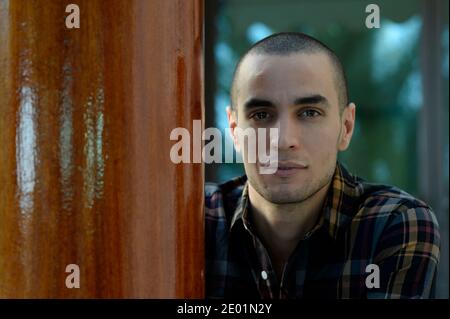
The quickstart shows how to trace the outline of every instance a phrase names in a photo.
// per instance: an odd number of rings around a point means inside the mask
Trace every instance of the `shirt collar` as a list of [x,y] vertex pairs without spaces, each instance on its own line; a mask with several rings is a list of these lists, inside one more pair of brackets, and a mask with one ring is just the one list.
[[248,204],[249,206],[248,186],[248,182],[247,179],[244,180],[246,180],[242,191],[242,195],[239,198],[238,203],[233,216],[230,226],[230,230],[231,230],[236,222],[236,221],[241,220],[243,221],[244,227],[248,228],[249,226],[248,213],[249,209]]
[[[357,211],[356,203],[355,199],[359,197],[362,191],[361,185],[357,179],[347,171],[343,165],[337,162],[335,170],[333,175],[331,184],[323,205],[323,211],[319,222],[313,230],[314,231],[322,226],[326,228],[330,237],[336,239],[338,235],[348,224],[352,220],[353,216]],[[230,224],[230,231],[238,220],[242,220],[243,225],[247,230],[251,227],[248,216],[249,208],[248,181],[244,178],[245,182],[242,193],[239,199]]]

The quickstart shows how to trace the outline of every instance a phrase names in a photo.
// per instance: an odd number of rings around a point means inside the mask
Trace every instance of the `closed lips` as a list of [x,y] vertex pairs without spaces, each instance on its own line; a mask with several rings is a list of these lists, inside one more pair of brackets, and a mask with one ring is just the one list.
[[303,169],[307,168],[307,166],[303,164],[298,163],[286,162],[279,162],[278,165],[277,164],[279,170],[297,169]]

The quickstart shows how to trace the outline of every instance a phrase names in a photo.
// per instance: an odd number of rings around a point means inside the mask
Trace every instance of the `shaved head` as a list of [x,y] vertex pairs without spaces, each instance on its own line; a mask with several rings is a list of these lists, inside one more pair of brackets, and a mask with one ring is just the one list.
[[236,109],[239,73],[241,66],[248,56],[255,55],[271,55],[286,56],[296,54],[310,54],[323,53],[329,58],[333,68],[333,75],[341,112],[348,103],[347,80],[341,62],[333,51],[321,42],[303,33],[291,32],[274,34],[259,41],[252,46],[242,57],[238,63],[234,73],[231,88],[231,108]]

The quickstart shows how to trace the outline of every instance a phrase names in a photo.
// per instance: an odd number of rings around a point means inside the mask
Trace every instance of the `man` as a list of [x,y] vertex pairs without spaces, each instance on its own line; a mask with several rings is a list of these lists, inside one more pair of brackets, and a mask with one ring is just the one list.
[[301,33],[279,33],[266,38],[253,45],[238,63],[233,79],[230,105],[227,114],[235,146],[239,151],[245,149],[237,129],[278,128],[278,168],[274,174],[261,174],[261,162],[252,163],[243,155],[246,175],[220,185],[206,184],[206,293],[208,298],[428,298],[432,295],[439,255],[439,233],[437,221],[429,206],[398,188],[370,183],[350,174],[337,160],[337,153],[348,148],[353,133],[355,121],[355,104],[347,102],[347,88],[345,76],[339,59],[329,48],[317,40]]

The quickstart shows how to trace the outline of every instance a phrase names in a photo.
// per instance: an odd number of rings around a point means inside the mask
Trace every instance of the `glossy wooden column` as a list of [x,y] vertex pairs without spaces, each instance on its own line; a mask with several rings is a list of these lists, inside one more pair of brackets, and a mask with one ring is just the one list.
[[[0,0],[0,297],[63,298],[187,298],[203,296],[203,168],[201,164],[174,165],[170,160],[170,131],[176,127],[185,127],[192,131],[192,120],[203,118],[202,81],[202,0],[26,0]],[[78,3],[81,13],[81,28],[68,30],[65,26],[65,6],[70,3]],[[78,264],[81,272],[81,288],[68,290],[65,284],[67,264]]]

